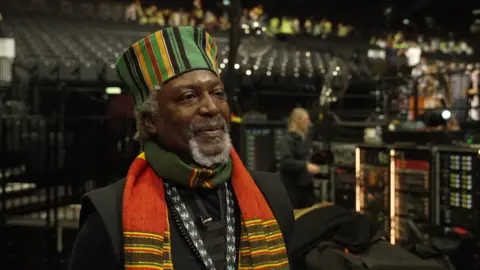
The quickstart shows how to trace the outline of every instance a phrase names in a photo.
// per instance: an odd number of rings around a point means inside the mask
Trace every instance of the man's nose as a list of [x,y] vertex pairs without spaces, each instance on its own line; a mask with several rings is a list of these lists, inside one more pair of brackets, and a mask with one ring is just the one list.
[[201,104],[199,110],[201,115],[205,115],[214,116],[218,114],[219,112],[219,108],[217,104],[216,103],[215,98],[208,94],[205,94],[202,99],[201,102]]

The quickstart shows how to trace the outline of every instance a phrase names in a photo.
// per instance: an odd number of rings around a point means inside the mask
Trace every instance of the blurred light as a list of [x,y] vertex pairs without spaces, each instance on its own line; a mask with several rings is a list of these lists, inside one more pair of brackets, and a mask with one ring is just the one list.
[[386,16],[390,15],[392,11],[392,9],[393,8],[389,7],[385,9],[384,14]]
[[261,35],[262,33],[262,31],[261,30],[257,30],[256,33],[257,35]]
[[251,31],[247,29],[243,32],[245,32],[245,34],[249,34],[250,32]]
[[338,72],[337,71],[333,71],[333,76],[337,76]]
[[446,120],[450,119],[452,115],[450,111],[448,110],[443,110],[441,114],[443,119]]
[[258,22],[254,22],[253,25],[254,29],[255,28],[259,27],[259,23]]
[[340,67],[338,65],[336,68],[336,71],[340,71]]
[[234,67],[235,69],[239,69],[240,67],[240,65],[239,64],[235,64]]
[[310,57],[311,55],[311,53],[310,52],[306,52],[305,56],[306,54],[306,57]]
[[259,66],[258,65],[254,65],[253,69],[256,70],[260,69],[259,68]]
[[242,24],[241,28],[242,27],[244,29],[248,29],[249,28],[247,24]]
[[408,25],[410,23],[409,19],[405,18],[403,21],[404,26],[405,25]]
[[267,29],[266,27],[262,27],[261,30],[265,32]]
[[228,59],[226,57],[224,60],[223,58],[223,63],[227,64],[228,63]]
[[267,76],[271,76],[272,74],[272,72],[271,71],[267,71],[266,74]]
[[106,87],[105,89],[105,93],[109,95],[114,95],[123,93],[122,92],[122,91],[120,87]]
[[222,69],[225,68],[225,64],[223,63],[221,63],[220,65],[220,69],[221,67]]
[[246,70],[246,75],[249,76],[253,73],[252,72],[251,70]]

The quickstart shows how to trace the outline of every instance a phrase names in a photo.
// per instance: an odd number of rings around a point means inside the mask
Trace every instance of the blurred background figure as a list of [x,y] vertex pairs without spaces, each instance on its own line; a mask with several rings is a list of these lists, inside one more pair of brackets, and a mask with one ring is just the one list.
[[280,177],[287,189],[292,204],[295,209],[304,208],[310,206],[314,201],[314,195],[312,185],[312,175],[320,173],[320,167],[309,162],[311,155],[311,142],[308,136],[309,132],[309,128],[311,124],[308,112],[303,108],[296,108],[292,111],[288,121],[288,132],[285,136],[280,144]]
[[480,71],[478,68],[472,72],[471,79],[471,89],[467,92],[470,97],[470,105],[469,116],[472,120],[477,121],[479,121],[480,119],[479,107],[480,107],[478,88],[479,86],[479,75]]
[[5,32],[3,29],[3,18],[1,12],[0,14],[0,38],[5,36],[7,34],[3,32]]

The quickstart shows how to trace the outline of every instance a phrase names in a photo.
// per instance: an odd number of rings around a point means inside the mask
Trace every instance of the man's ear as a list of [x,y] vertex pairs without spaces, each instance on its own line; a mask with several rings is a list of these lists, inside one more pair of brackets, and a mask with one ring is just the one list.
[[145,127],[147,128],[148,132],[152,134],[156,134],[157,132],[156,127],[153,121],[151,116],[145,119]]

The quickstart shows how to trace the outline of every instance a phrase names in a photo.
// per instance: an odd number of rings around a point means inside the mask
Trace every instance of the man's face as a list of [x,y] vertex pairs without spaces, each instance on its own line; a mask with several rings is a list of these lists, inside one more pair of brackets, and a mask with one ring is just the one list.
[[196,70],[181,75],[166,83],[156,96],[159,107],[158,118],[153,121],[158,135],[166,144],[174,150],[183,153],[189,152],[197,163],[206,166],[211,166],[218,163],[223,163],[228,157],[231,144],[228,132],[229,107],[227,102],[227,98],[223,83],[215,74],[207,70]]

